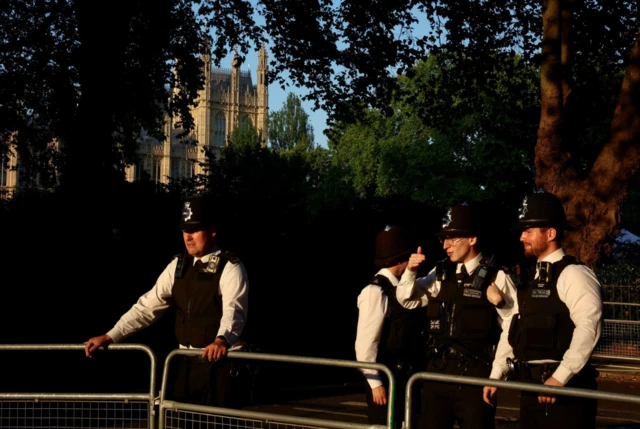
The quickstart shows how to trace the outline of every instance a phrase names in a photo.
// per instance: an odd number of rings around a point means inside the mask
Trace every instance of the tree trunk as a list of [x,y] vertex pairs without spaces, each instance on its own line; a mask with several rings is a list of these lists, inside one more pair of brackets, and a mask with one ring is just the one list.
[[628,184],[635,174],[640,164],[640,32],[632,49],[631,60],[626,70],[612,124],[610,137],[587,176],[583,179],[571,163],[571,154],[563,149],[564,131],[561,126],[564,106],[571,81],[569,76],[571,53],[570,44],[570,1],[566,3],[560,0],[545,0],[543,6],[543,61],[541,73],[541,118],[535,154],[536,176],[536,185],[545,190],[554,193],[563,201],[569,223],[576,228],[566,234],[563,246],[568,253],[578,257],[588,265],[594,268],[603,252],[611,251],[611,244],[619,230],[619,212],[627,192]]
[[543,5],[543,29],[541,79],[541,115],[535,152],[536,186],[553,193],[558,183],[568,180],[575,180],[573,171],[569,168],[570,162],[570,154],[563,150],[563,131],[561,127],[563,115],[563,82],[562,53],[561,18],[561,0],[544,0]]
[[611,126],[610,136],[595,162],[588,176],[581,184],[583,197],[579,197],[568,189],[572,196],[567,207],[568,217],[581,226],[580,230],[569,236],[571,249],[588,264],[595,265],[603,251],[608,253],[611,249],[612,240],[619,234],[620,210],[628,192],[628,185],[640,166],[640,31],[633,46],[630,61],[626,69]]
[[563,106],[566,106],[568,97],[570,96],[573,86],[572,72],[573,66],[573,53],[571,48],[574,32],[572,23],[575,0],[564,0],[561,5],[561,53],[562,75]]
[[108,234],[110,226],[109,215],[115,176],[113,150],[115,129],[113,120],[123,68],[124,51],[129,21],[126,5],[117,1],[105,7],[96,8],[92,2],[79,0],[74,3],[74,10],[77,22],[80,47],[77,61],[80,90],[80,98],[74,125],[68,141],[64,142],[65,166],[61,180],[61,191],[67,198],[67,209],[77,213],[87,214],[76,218],[77,223],[87,222],[94,231]]

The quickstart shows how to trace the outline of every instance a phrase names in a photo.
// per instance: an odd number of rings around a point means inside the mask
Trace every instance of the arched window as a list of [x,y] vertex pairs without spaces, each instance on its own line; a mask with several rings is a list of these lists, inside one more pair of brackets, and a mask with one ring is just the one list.
[[180,177],[180,170],[179,159],[173,158],[171,160],[171,177],[172,179],[176,179]]
[[162,162],[161,158],[154,157],[153,159],[152,180],[156,183],[160,182],[161,180],[161,166]]
[[0,186],[3,187],[7,186],[8,181],[9,167],[8,163],[4,160],[0,159]]
[[187,160],[187,165],[186,178],[191,178],[195,177],[196,173],[195,168],[196,170],[196,165],[195,161],[191,160]]
[[138,161],[135,165],[135,180],[137,181],[148,180],[148,179],[150,175],[148,171],[149,170],[148,165],[148,159],[146,158]]
[[225,146],[226,128],[226,122],[224,113],[220,112],[215,116],[214,129],[214,146]]
[[241,128],[244,130],[246,130],[251,123],[251,121],[248,115],[244,115],[241,117],[240,124]]

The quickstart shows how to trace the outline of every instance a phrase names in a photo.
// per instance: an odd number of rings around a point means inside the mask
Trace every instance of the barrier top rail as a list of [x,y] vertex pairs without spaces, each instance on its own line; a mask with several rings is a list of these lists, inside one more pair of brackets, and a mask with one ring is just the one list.
[[600,400],[598,399],[626,402],[640,404],[640,396],[578,388],[547,386],[527,382],[499,380],[484,378],[423,372],[412,375],[407,383],[406,392],[405,420],[407,427],[411,427],[411,400],[413,383],[419,379],[431,381],[444,382],[456,384],[464,384],[476,386],[488,386],[532,392],[579,397]]
[[[34,395],[41,399],[119,399],[123,394],[77,393],[73,394],[67,393],[0,393],[0,399],[32,399]],[[156,388],[155,376],[156,372],[156,356],[150,348],[142,344],[112,344],[107,348],[110,350],[139,350],[146,353],[151,361],[151,367],[149,380],[149,394],[135,395],[136,399],[142,399],[148,401],[153,405]],[[84,344],[0,344],[0,351],[17,351],[40,350],[73,350],[84,351]],[[129,399],[133,395],[127,395]]]
[[[392,428],[395,419],[394,412],[396,389],[394,375],[387,366],[376,363],[324,358],[296,356],[261,353],[229,351],[228,358],[305,364],[314,365],[342,367],[358,369],[362,368],[379,370],[385,373],[389,380],[389,397],[387,427]],[[291,417],[255,412],[234,410],[189,404],[179,403],[181,409],[200,412],[223,412],[228,415],[272,420],[276,417],[283,422],[299,423],[304,422],[310,425],[338,428],[350,427],[354,428],[360,426],[352,423],[348,424],[317,419],[296,418],[295,422]],[[175,402],[165,400],[166,387],[168,378],[169,361],[176,355],[201,356],[204,349],[175,349],[168,354],[165,361],[160,398],[160,406],[159,427],[164,428],[164,417],[163,408],[174,407]],[[376,427],[378,426],[367,425],[363,427]]]
[[[112,394],[90,393],[0,393],[0,399],[23,400],[31,400],[35,398],[43,400],[111,400],[128,399],[143,400],[149,402],[150,410],[150,427],[154,427],[154,416],[153,407],[155,398],[156,386],[155,378],[156,370],[156,356],[148,346],[140,344],[113,344],[108,346],[108,350],[137,350],[145,352],[150,357],[150,385],[148,394]],[[83,344],[0,344],[0,351],[41,351],[45,350],[50,351],[84,351],[85,347]]]

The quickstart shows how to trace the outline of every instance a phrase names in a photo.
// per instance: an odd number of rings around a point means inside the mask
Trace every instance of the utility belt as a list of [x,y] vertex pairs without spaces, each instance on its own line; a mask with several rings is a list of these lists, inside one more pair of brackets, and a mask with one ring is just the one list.
[[[559,366],[561,362],[541,363],[530,363],[514,360],[507,358],[508,375],[510,379],[520,380],[527,382],[536,382],[540,381],[543,385],[546,380],[552,376]],[[571,380],[575,382],[585,381],[591,378],[594,379],[599,376],[599,372],[588,362],[580,372],[574,375]]]
[[434,371],[459,375],[466,375],[482,377],[488,376],[492,362],[488,354],[491,350],[485,347],[479,351],[472,350],[462,345],[448,343],[446,344],[440,344],[432,347],[428,363],[428,371]]
[[490,357],[492,353],[492,347],[485,347],[479,350],[480,351],[473,350],[460,344],[450,343],[445,343],[432,346],[431,359],[454,360],[464,360],[473,363],[491,366],[493,361]]
[[559,362],[545,363],[530,363],[522,361],[514,360],[507,358],[508,375],[510,379],[513,379],[528,382],[540,382],[543,384],[552,376],[560,364]]

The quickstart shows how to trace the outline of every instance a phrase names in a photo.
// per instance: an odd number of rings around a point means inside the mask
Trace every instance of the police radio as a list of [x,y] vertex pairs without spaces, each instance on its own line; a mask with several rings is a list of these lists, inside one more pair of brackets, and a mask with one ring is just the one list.
[[177,261],[176,269],[174,275],[176,279],[180,279],[184,278],[184,275],[186,271],[187,265],[186,267],[185,261],[189,259],[187,257],[187,253],[186,251],[182,254],[177,255],[178,260]]
[[498,270],[498,266],[495,262],[494,254],[488,259],[485,258],[481,261],[479,266],[475,277],[472,282],[470,287],[477,290],[481,290],[485,289],[493,279],[496,274]]

